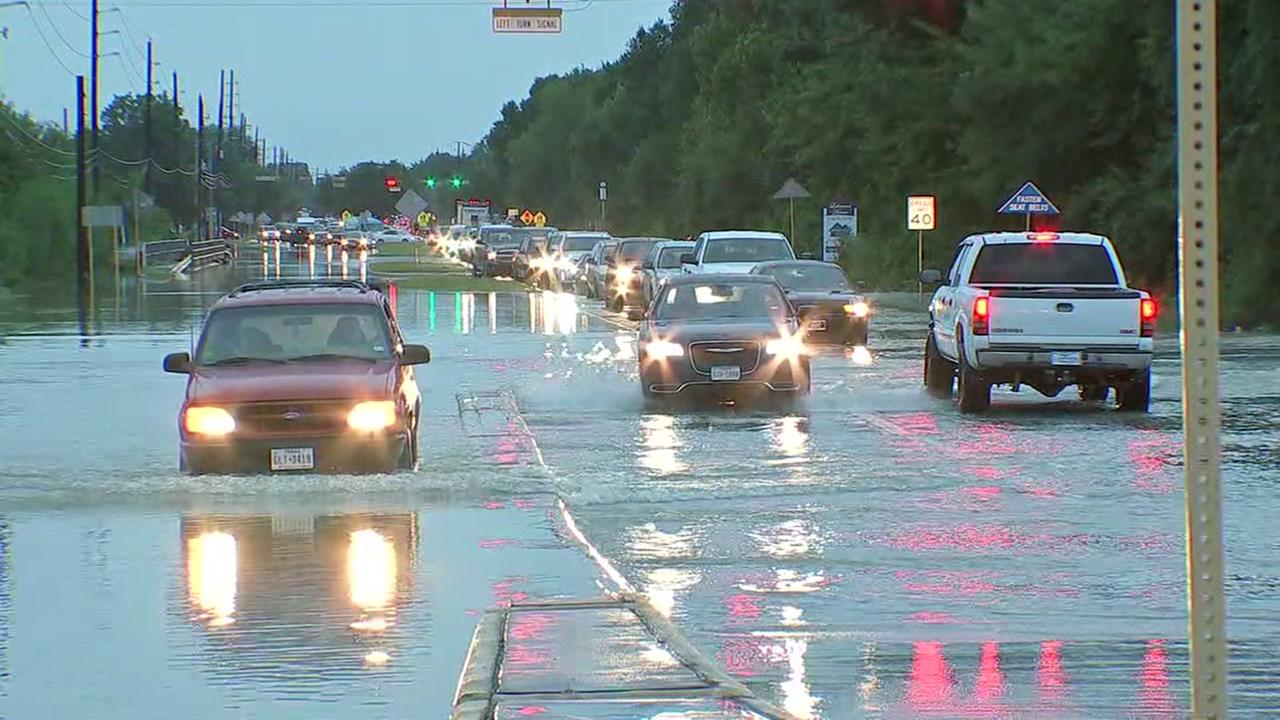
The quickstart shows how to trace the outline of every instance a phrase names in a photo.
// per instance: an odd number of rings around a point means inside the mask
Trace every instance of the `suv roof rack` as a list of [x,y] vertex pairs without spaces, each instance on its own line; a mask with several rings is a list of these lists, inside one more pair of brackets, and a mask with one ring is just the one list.
[[352,289],[364,292],[373,291],[386,292],[386,283],[379,281],[362,282],[358,280],[346,279],[331,279],[327,278],[313,279],[297,278],[260,281],[242,284],[231,291],[227,296],[234,296],[249,292],[300,288],[335,289]]

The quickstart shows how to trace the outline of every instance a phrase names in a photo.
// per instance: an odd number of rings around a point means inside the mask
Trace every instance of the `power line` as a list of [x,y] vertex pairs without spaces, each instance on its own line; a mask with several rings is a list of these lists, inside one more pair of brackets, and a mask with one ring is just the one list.
[[11,125],[28,138],[45,148],[56,153],[68,156],[74,156],[76,151],[70,151],[62,150],[46,143],[38,137],[33,135],[20,125],[7,113],[0,113],[0,117],[4,117]]
[[[402,7],[406,8],[421,7],[493,7],[493,0],[282,0],[265,0],[261,2],[250,0],[138,0],[117,7],[178,8],[229,7],[248,8],[293,7],[320,8],[369,7]],[[596,3],[614,4],[629,3],[669,3],[671,0],[576,0],[582,7],[563,8],[567,11],[577,11]]]
[[62,5],[70,12],[77,17],[83,21],[88,22],[91,20],[87,15],[82,14],[76,10],[74,8],[70,3],[66,2],[66,0],[62,0]]
[[[124,29],[140,58],[145,57],[145,53],[142,49],[140,44],[135,36],[133,24],[128,19],[123,9],[118,5],[114,5],[106,12],[115,12],[121,20]],[[140,33],[149,36],[146,33]]]
[[86,59],[90,57],[89,54],[81,51],[71,44],[61,32],[52,17],[44,3],[37,3],[54,32],[57,37],[61,40],[63,44],[75,54]]
[[70,75],[75,76],[77,73],[70,68],[61,58],[56,51],[41,27],[34,12],[29,5],[25,5],[35,27],[45,46],[53,56],[56,62]]

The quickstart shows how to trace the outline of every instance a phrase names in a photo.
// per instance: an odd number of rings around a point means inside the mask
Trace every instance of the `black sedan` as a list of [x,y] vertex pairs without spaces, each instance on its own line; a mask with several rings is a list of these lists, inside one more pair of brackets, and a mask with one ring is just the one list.
[[761,263],[754,268],[751,273],[775,279],[782,287],[796,311],[807,342],[813,344],[841,344],[863,346],[867,345],[870,307],[866,300],[851,288],[842,268],[835,264],[813,260],[792,260]]
[[654,398],[702,392],[724,400],[747,394],[778,397],[806,396],[810,388],[810,363],[794,311],[777,282],[766,276],[705,274],[676,277],[662,285],[640,324],[638,340],[639,375],[645,397]]

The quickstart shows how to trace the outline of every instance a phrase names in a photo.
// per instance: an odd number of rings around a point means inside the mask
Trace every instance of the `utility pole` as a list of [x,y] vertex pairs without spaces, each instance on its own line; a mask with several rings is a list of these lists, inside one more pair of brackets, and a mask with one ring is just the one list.
[[76,148],[77,182],[77,199],[75,211],[77,278],[80,295],[83,297],[88,285],[89,263],[89,244],[87,230],[84,226],[83,217],[83,208],[87,203],[85,118],[85,79],[82,75],[76,77],[77,119]]
[[91,0],[91,75],[90,84],[91,104],[92,150],[94,157],[92,192],[96,195],[99,185],[100,174],[98,158],[99,144],[99,67],[100,61],[99,40],[100,36],[99,29],[100,12],[99,7],[99,0]]
[[179,88],[178,75],[175,70],[172,74],[172,98],[175,120],[179,114],[180,110],[179,99]]
[[146,72],[145,121],[145,156],[149,159],[144,171],[144,192],[150,194],[152,190],[152,166],[154,162],[152,113],[153,91],[153,55],[152,41],[148,39],[146,49],[146,56],[147,68]]
[[221,159],[222,155],[224,131],[224,110],[226,83],[226,70],[220,71],[220,82],[218,108],[218,129],[214,155],[211,164],[211,169],[216,169]]
[[228,105],[227,118],[228,134],[234,137],[236,124],[235,121],[235,93],[234,89],[235,83],[235,74],[233,69],[229,71],[228,98]]
[[63,121],[62,125],[63,129],[63,135],[65,136],[69,135],[69,113],[68,108],[64,107],[63,110]]
[[203,189],[205,158],[204,152],[205,148],[204,137],[205,119],[203,95],[198,95],[198,118],[196,140],[196,155],[195,190],[197,220],[196,225],[198,241],[205,239],[203,233],[205,222],[205,215],[203,205]]

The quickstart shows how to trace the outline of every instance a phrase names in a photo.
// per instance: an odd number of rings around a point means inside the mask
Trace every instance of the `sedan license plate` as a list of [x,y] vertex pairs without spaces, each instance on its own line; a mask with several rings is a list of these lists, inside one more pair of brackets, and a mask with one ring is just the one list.
[[315,467],[314,448],[278,448],[271,450],[270,467],[271,471],[282,470],[309,470]]
[[1083,363],[1083,353],[1079,351],[1054,351],[1050,353],[1050,363],[1054,366],[1081,366]]
[[828,324],[827,320],[823,319],[824,320],[816,320],[808,321],[806,324],[807,329],[811,331],[823,331],[827,330]]
[[712,381],[738,381],[741,377],[741,368],[737,366],[713,366],[711,369],[711,377]]

